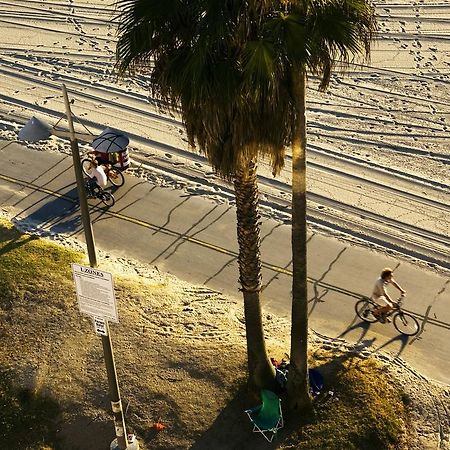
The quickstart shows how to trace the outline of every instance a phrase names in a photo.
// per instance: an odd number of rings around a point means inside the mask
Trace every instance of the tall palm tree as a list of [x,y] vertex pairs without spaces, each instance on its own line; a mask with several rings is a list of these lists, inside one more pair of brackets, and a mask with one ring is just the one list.
[[319,89],[323,91],[327,88],[333,70],[337,62],[341,71],[345,69],[355,56],[360,56],[367,61],[370,57],[370,46],[377,27],[374,8],[368,0],[301,0],[283,3],[286,9],[268,26],[268,35],[272,42],[277,44],[277,53],[283,55],[289,63],[290,91],[292,98],[295,117],[292,127],[292,253],[293,263],[292,306],[290,367],[287,387],[291,409],[304,409],[310,406],[307,357],[308,343],[307,275],[306,178],[306,75],[308,71],[321,77]]
[[307,341],[308,331],[306,245],[306,72],[321,76],[320,89],[326,89],[336,60],[346,66],[354,55],[369,56],[371,39],[376,27],[374,11],[368,0],[209,0],[117,0],[120,11],[117,55],[119,74],[139,69],[148,71],[153,94],[180,108],[190,142],[204,152],[217,172],[224,177],[234,181],[238,219],[239,269],[244,301],[250,378],[254,386],[268,386],[273,378],[273,373],[267,358],[261,321],[259,292],[260,286],[259,226],[255,161],[260,157],[269,157],[276,174],[283,167],[285,146],[292,145],[292,228],[293,284],[291,347],[291,368],[287,384],[292,408],[303,408],[310,404],[308,392]]
[[288,383],[289,404],[292,409],[305,409],[311,406],[309,394],[307,353],[308,345],[307,273],[306,178],[306,78],[308,72],[320,77],[319,89],[323,91],[327,88],[333,70],[337,68],[342,72],[357,56],[369,60],[371,43],[377,27],[374,6],[367,0],[275,0],[263,2],[256,39],[252,37],[244,43],[244,73],[252,86],[259,92],[272,94],[266,100],[272,102],[274,115],[286,130],[285,137],[292,148],[292,260],[293,272],[290,365]]
[[249,29],[246,21],[255,22],[259,15],[259,6],[242,10],[240,1],[223,2],[211,0],[186,2],[175,0],[120,0],[116,3],[119,10],[119,37],[117,47],[117,68],[120,75],[141,71],[148,73],[150,88],[154,96],[167,102],[175,109],[179,109],[191,145],[196,146],[204,153],[218,174],[233,182],[236,197],[239,277],[244,300],[249,380],[250,388],[275,387],[274,369],[267,356],[261,314],[260,294],[261,286],[260,233],[260,217],[258,211],[258,191],[256,173],[256,163],[259,157],[269,157],[276,173],[282,168],[284,153],[284,135],[269,130],[264,119],[272,115],[272,106],[261,102],[260,96],[243,81],[241,62],[242,42]]

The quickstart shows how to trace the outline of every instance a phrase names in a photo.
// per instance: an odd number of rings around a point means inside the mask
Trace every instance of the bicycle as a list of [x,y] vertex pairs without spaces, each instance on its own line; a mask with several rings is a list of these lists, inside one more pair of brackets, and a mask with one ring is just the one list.
[[98,187],[93,189],[88,179],[85,184],[85,188],[88,196],[88,198],[96,198],[103,202],[106,206],[111,207],[115,204],[115,199],[113,195],[109,192],[103,190],[101,187],[97,186]]
[[[109,163],[101,163],[104,169],[106,175],[111,184],[117,187],[122,187],[125,181],[124,176],[120,170],[114,167]],[[94,166],[93,166],[92,162],[94,158],[90,157],[82,159],[81,163],[83,172],[87,177]]]
[[[394,304],[393,309],[384,316],[386,317],[393,316],[393,324],[397,331],[402,334],[408,336],[414,336],[420,331],[420,325],[416,318],[412,315],[403,311],[401,305],[405,296],[401,295]],[[379,305],[369,298],[364,298],[355,303],[355,311],[359,318],[365,322],[372,323],[379,321],[381,319],[373,314],[374,311],[379,308]]]

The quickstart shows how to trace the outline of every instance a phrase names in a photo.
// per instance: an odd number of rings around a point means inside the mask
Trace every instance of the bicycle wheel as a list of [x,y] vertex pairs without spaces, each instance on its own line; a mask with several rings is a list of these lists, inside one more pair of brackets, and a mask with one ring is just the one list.
[[93,167],[92,160],[87,158],[86,158],[81,161],[81,164],[83,173],[88,177]]
[[359,318],[364,321],[370,323],[376,322],[378,320],[372,313],[372,311],[375,305],[371,302],[367,300],[363,299],[360,299],[355,305],[355,311]]
[[402,334],[408,336],[412,336],[416,335],[419,331],[420,327],[419,323],[416,318],[411,315],[407,313],[402,312],[398,312],[394,317],[393,322],[396,329]]
[[114,205],[115,204],[115,200],[114,196],[111,193],[104,191],[100,193],[99,192],[99,197],[102,202],[107,206],[110,207]]
[[107,171],[107,175],[108,179],[111,183],[113,185],[117,187],[123,186],[123,185],[125,181],[124,176],[121,171],[115,168],[112,168]]

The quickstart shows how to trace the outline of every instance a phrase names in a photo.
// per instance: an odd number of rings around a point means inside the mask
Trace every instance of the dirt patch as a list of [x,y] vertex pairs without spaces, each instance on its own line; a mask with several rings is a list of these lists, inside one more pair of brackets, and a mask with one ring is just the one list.
[[[289,423],[270,446],[263,438],[252,433],[250,424],[243,411],[251,406],[246,391],[245,336],[241,301],[227,298],[203,286],[193,286],[160,272],[154,267],[121,258],[106,257],[100,253],[101,268],[114,273],[120,320],[120,324],[110,324],[118,376],[128,429],[138,435],[142,449],[156,449],[321,448],[295,444]],[[49,290],[31,285],[5,307],[0,308],[1,332],[0,370],[12,375],[15,387],[57,400],[60,410],[59,420],[54,420],[55,449],[92,450],[107,449],[114,435],[101,342],[94,332],[92,321],[78,312],[72,280],[54,279],[49,275]],[[449,449],[449,388],[424,378],[401,360],[377,353],[373,355],[370,348],[349,344],[342,340],[320,336],[310,332],[311,365],[320,367],[325,376],[324,403],[316,411],[339,410],[344,391],[333,375],[343,370],[342,360],[350,361],[351,365],[364,366],[368,360],[375,364],[377,376],[383,377],[387,391],[401,397],[401,408],[409,418],[400,425],[402,437],[393,449]],[[289,322],[267,314],[264,319],[269,355],[279,359],[289,347]],[[165,429],[158,432],[153,426],[155,422],[164,423]],[[75,244],[67,240],[64,245],[71,247]]]

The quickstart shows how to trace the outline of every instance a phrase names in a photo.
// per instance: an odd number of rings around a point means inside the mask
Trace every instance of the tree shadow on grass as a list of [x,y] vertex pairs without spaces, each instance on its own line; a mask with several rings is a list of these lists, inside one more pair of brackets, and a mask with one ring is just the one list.
[[[16,236],[12,238],[9,240],[6,238],[0,241],[0,255],[5,254],[20,247],[29,243],[30,242],[38,239],[38,237],[33,235],[29,235],[25,237],[20,236]],[[2,245],[2,243],[8,240],[8,242],[4,245]],[[3,227],[0,226],[2,230],[3,233]]]
[[246,384],[240,386],[235,395],[221,412],[208,430],[202,434],[190,448],[192,450],[240,450],[244,449],[259,450],[272,450],[278,448],[289,440],[292,434],[297,432],[303,425],[311,423],[314,417],[303,417],[297,413],[293,415],[284,411],[285,426],[279,430],[272,442],[268,442],[259,432],[253,432],[253,425],[244,410],[257,406],[258,402],[251,404]]
[[253,426],[244,411],[250,407],[257,406],[256,404],[252,405],[247,402],[248,396],[247,386],[243,383],[239,388],[235,395],[220,413],[215,420],[211,427],[197,439],[195,443],[191,446],[191,450],[236,450],[240,449],[265,450],[277,448],[279,443],[276,439],[271,443],[267,442],[261,434],[252,432]]

